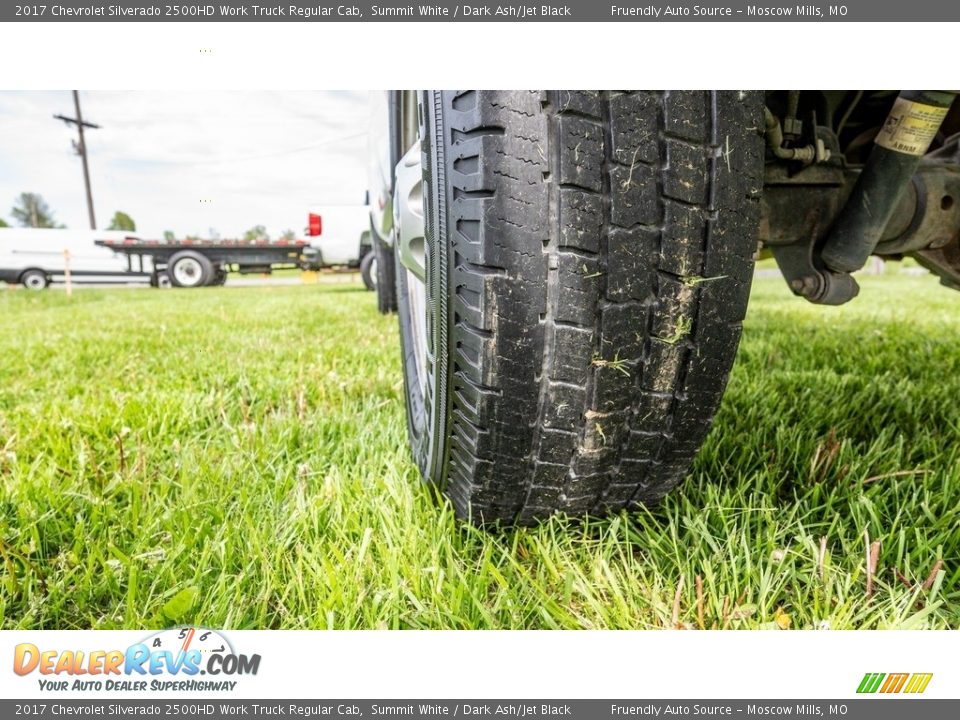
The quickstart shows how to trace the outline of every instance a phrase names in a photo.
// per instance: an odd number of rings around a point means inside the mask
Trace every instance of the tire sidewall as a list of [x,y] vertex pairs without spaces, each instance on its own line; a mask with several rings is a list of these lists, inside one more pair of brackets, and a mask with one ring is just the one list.
[[421,393],[417,364],[413,344],[407,271],[399,262],[400,252],[393,251],[394,263],[409,437],[415,460],[425,481],[437,485],[444,485],[448,435],[447,431],[449,346],[446,340],[450,337],[449,318],[449,283],[447,229],[439,221],[447,214],[438,212],[445,204],[449,189],[437,179],[448,177],[447,173],[437,171],[445,161],[443,118],[433,100],[440,95],[439,91],[422,92],[421,135],[425,229],[426,326],[427,338],[426,361],[426,379]]

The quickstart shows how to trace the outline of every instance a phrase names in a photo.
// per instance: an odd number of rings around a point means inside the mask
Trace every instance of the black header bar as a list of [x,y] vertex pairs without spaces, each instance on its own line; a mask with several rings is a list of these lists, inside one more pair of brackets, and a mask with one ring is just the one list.
[[800,4],[780,0],[763,2],[691,2],[684,0],[668,3],[648,3],[641,0],[571,0],[543,3],[508,0],[504,2],[457,2],[450,0],[405,4],[400,0],[338,2],[301,0],[281,2],[242,0],[221,0],[217,2],[151,2],[147,0],[61,0],[60,2],[4,3],[0,7],[0,22],[222,22],[226,21],[247,22],[562,22],[844,22],[848,21],[903,22],[937,22],[960,21],[960,3],[936,0],[848,0],[844,2]]

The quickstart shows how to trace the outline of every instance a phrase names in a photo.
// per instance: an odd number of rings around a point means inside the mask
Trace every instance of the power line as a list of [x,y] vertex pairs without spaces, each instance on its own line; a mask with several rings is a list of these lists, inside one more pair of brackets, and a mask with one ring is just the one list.
[[78,140],[73,142],[74,151],[81,157],[84,179],[89,220],[91,229],[96,230],[96,224],[89,171],[88,158],[84,132],[85,128],[94,129],[100,129],[101,126],[83,120],[78,91],[72,91],[76,116],[72,118],[61,115],[54,115],[54,118],[62,121],[69,125],[76,125],[78,132]]
[[173,166],[189,166],[193,167],[215,165],[232,164],[284,156],[315,150],[342,143],[349,140],[366,137],[369,133],[359,132],[327,139],[317,143],[279,151],[262,154],[211,159],[179,160],[159,160],[136,158],[123,160],[124,162],[148,165]]

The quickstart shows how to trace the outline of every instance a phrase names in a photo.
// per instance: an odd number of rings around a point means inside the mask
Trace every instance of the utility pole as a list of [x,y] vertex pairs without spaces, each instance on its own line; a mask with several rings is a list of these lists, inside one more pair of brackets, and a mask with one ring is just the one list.
[[92,230],[96,230],[96,224],[90,179],[87,152],[84,132],[85,128],[100,129],[100,126],[83,120],[81,110],[78,90],[72,91],[75,109],[75,117],[71,118],[61,115],[55,115],[54,118],[64,121],[67,125],[76,125],[78,132],[78,140],[73,142],[75,153],[81,156],[90,226]]

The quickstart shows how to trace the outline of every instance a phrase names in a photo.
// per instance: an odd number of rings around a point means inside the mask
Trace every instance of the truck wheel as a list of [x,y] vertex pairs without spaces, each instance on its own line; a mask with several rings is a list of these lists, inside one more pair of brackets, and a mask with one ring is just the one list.
[[753,92],[427,91],[420,94],[420,141],[398,165],[395,204],[399,211],[396,272],[409,434],[415,458],[425,480],[443,487],[459,515],[478,523],[531,524],[556,513],[603,513],[655,502],[683,479],[716,411],[737,349],[752,276],[763,172],[762,95]]
[[149,283],[151,287],[158,288],[167,288],[171,287],[171,281],[170,276],[167,270],[163,270],[161,271],[154,271],[151,276]]
[[49,278],[42,270],[32,269],[24,272],[20,277],[20,281],[23,286],[32,290],[41,290],[46,288],[49,284]]
[[377,277],[378,265],[375,252],[371,249],[364,257],[360,265],[360,271],[362,279],[367,290],[371,290],[375,291],[377,288]]
[[210,260],[203,255],[194,251],[185,250],[174,254],[169,260],[168,271],[172,284],[177,287],[191,288],[204,286],[213,280],[215,271]]
[[395,263],[393,249],[381,241],[371,222],[372,249],[371,253],[375,256],[376,279],[376,288],[378,304],[378,309],[381,314],[389,314],[397,311],[397,302],[395,272],[394,267]]

